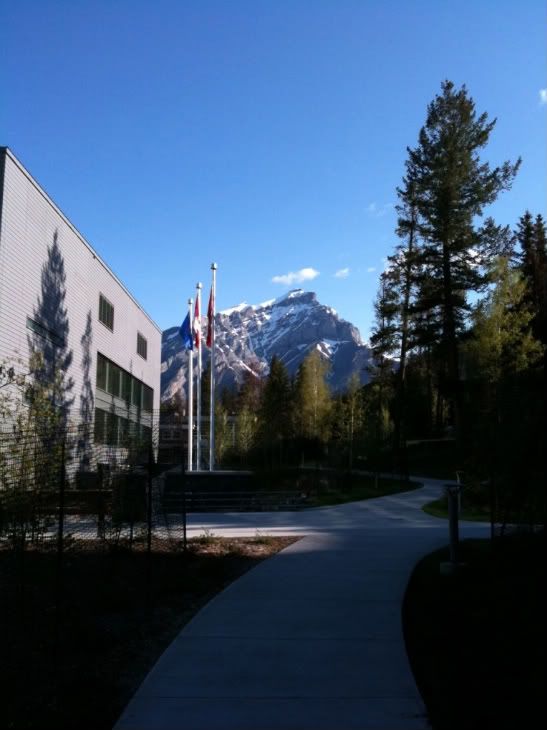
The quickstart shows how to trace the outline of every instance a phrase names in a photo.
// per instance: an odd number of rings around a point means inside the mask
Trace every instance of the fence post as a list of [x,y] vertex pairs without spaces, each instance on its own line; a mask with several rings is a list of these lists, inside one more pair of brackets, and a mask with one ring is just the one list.
[[458,483],[458,485],[448,485],[445,487],[448,501],[449,523],[450,547],[450,561],[455,570],[458,562],[459,528],[459,502],[461,487]]
[[147,515],[147,543],[146,566],[146,618],[151,621],[152,613],[152,567],[151,563],[152,559],[152,540],[153,518],[153,504],[152,499],[153,477],[153,448],[151,442],[149,446],[148,463],[147,496],[147,505],[146,509]]
[[64,652],[62,636],[64,613],[63,607],[64,591],[64,538],[65,486],[66,477],[65,462],[66,432],[62,434],[60,468],[58,477],[59,481],[58,527],[57,546],[56,604],[55,619],[55,672],[56,678],[54,698],[57,711],[61,705],[62,701],[62,691],[64,676]]
[[151,443],[149,448],[148,471],[148,483],[147,506],[147,551],[150,556],[151,552],[152,534],[153,525],[152,502],[152,494],[153,480],[152,476],[153,468],[153,449]]
[[58,522],[58,539],[57,543],[59,567],[58,574],[60,580],[61,574],[62,563],[64,548],[64,526],[65,506],[64,502],[65,498],[65,483],[66,479],[65,468],[65,460],[66,434],[63,434],[61,445],[61,460],[59,478],[59,499]]
[[187,512],[186,489],[186,476],[183,471],[183,484],[182,491],[183,505],[182,509],[183,515],[183,550],[186,551],[187,549]]
[[181,452],[181,467],[182,489],[182,507],[183,529],[183,549],[185,553],[187,549],[187,512],[186,489],[186,478],[187,478],[185,466],[184,453],[184,449]]

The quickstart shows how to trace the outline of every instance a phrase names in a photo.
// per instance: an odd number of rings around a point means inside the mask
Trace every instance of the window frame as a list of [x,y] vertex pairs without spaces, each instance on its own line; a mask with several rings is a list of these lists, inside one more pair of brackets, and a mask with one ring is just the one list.
[[[108,329],[112,332],[114,332],[114,305],[101,293],[99,293],[99,313],[98,318],[101,323]],[[110,322],[110,317],[105,313],[109,310],[104,307],[110,308],[111,320],[111,325]],[[104,313],[105,319],[101,318]]]
[[[147,360],[147,339],[137,330],[137,354],[145,360]],[[140,346],[144,350],[144,354],[140,350]]]
[[[123,400],[127,408],[132,408],[149,413],[153,413],[154,397],[154,389],[108,358],[101,352],[97,350],[97,361],[95,379],[95,387],[112,398]],[[112,385],[117,385],[117,389],[113,388]]]

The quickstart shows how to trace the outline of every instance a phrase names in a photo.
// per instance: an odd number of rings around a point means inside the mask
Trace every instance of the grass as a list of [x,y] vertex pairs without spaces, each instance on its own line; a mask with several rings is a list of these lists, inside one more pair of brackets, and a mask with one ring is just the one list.
[[156,541],[150,558],[141,546],[112,553],[97,544],[80,545],[66,554],[62,567],[62,583],[58,584],[57,553],[53,550],[30,550],[21,557],[0,548],[0,620],[2,628],[2,661],[0,665],[0,680],[2,688],[2,730],[56,729],[109,730],[153,664],[181,629],[212,596],[259,562],[293,542],[295,538],[228,539],[218,538],[210,534],[189,541],[189,551],[174,550],[171,543]]
[[[464,500],[461,508],[460,515],[461,520],[486,522],[490,522],[490,511],[488,507],[474,506],[466,505]],[[421,509],[426,513],[436,517],[444,518],[448,519],[448,504],[446,496],[427,503]]]
[[329,506],[379,497],[412,490],[421,487],[420,483],[388,478],[375,478],[371,476],[357,475],[348,476],[344,475],[327,475],[316,477],[316,481],[309,490],[306,506],[315,507]]
[[465,565],[455,576],[441,576],[439,563],[448,559],[447,550],[441,550],[428,556],[418,564],[408,585],[403,608],[404,631],[410,660],[434,730],[480,730],[536,727],[544,713],[545,663],[544,619],[545,607],[543,592],[544,570],[544,535],[510,535],[492,544],[485,540],[464,541],[461,545],[461,559]]

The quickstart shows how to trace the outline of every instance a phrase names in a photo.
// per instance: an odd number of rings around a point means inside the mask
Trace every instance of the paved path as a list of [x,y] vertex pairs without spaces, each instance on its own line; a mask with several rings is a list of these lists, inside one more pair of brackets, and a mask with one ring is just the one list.
[[[424,489],[361,502],[297,512],[191,516],[189,534],[198,534],[209,528],[217,535],[255,535],[257,529],[267,535],[296,534],[307,536],[258,566],[228,587],[195,616],[163,654],[125,710],[114,730],[410,730],[430,727],[407,660],[401,624],[401,604],[412,568],[422,556],[447,543],[448,522],[423,514],[420,505],[439,496],[443,482],[423,479]],[[487,525],[462,524],[462,536],[486,534]]]

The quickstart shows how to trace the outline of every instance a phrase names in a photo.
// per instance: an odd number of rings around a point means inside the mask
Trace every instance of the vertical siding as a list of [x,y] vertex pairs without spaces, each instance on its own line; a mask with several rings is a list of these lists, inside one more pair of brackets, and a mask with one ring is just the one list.
[[[68,375],[74,379],[72,417],[78,418],[83,380],[82,361],[83,355],[81,339],[86,327],[87,315],[91,313],[92,335],[90,380],[95,391],[96,355],[99,351],[154,389],[154,410],[158,409],[160,399],[161,333],[113,274],[11,154],[7,152],[3,155],[5,159],[1,206],[0,235],[0,359],[19,357],[26,365],[29,355],[27,317],[33,317],[40,296],[42,271],[56,232],[66,274],[66,305],[69,323],[68,346],[74,356]],[[114,333],[106,328],[98,319],[99,293],[104,294],[115,307]],[[137,354],[137,330],[148,340],[148,357],[146,361]]]

